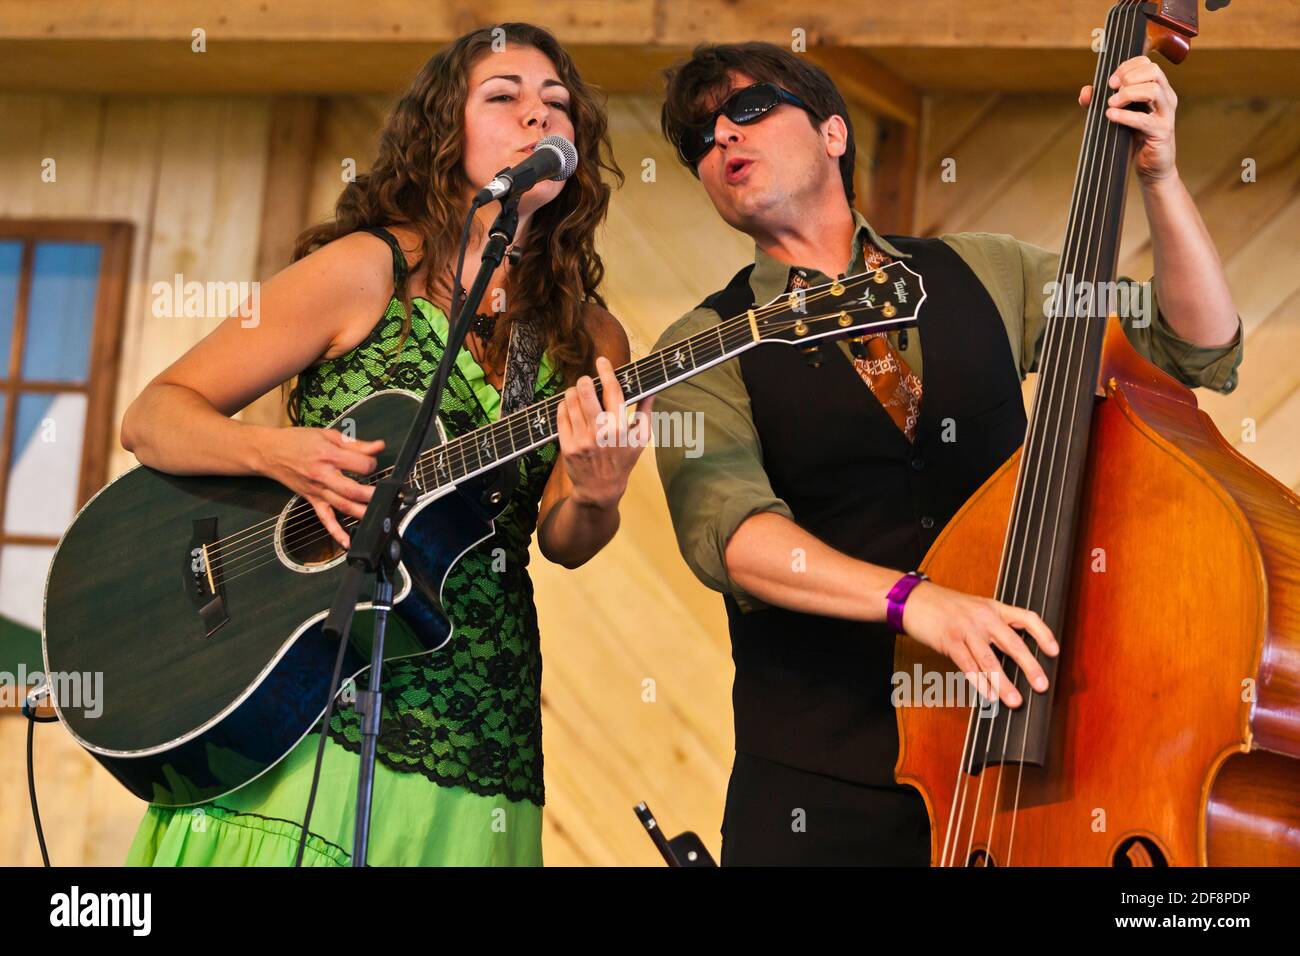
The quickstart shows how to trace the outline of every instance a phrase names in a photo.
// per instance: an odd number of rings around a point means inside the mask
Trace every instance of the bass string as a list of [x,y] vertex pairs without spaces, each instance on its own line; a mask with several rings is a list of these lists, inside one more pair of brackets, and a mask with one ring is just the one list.
[[[1080,400],[1091,400],[1093,389],[1082,379],[1086,368],[1085,351],[1089,335],[1095,327],[1097,316],[1090,314],[1096,310],[1097,297],[1094,292],[1090,299],[1089,314],[1075,320],[1071,328],[1071,369],[1074,356],[1079,358],[1079,370],[1075,374],[1074,404],[1070,411],[1066,448],[1075,449],[1077,441],[1086,441],[1087,435],[1075,436]],[[1109,198],[1116,187],[1114,179],[1116,168],[1127,171],[1127,150],[1123,147],[1131,142],[1132,134],[1129,127],[1107,121],[1104,153],[1106,182],[1101,193],[1103,198]],[[1085,246],[1085,273],[1093,282],[1101,280],[1102,259],[1107,227],[1116,230],[1121,224],[1108,222],[1107,215],[1112,208],[1099,201],[1098,209],[1089,224],[1089,242]],[[1033,696],[1030,694],[1021,745],[1016,792],[1011,814],[1011,830],[1008,840],[1007,858],[1010,863],[1018,812],[1029,718],[1032,714]],[[1051,584],[1066,495],[1057,493],[1051,535],[1052,546],[1049,551],[1042,582],[1045,591]],[[1129,6],[1124,41],[1116,56],[1125,56],[1138,40],[1137,29],[1144,21],[1140,10],[1135,6]],[[1039,569],[1038,550],[1042,544],[1041,535],[1036,549],[1029,586],[1032,595]],[[1063,454],[1062,470],[1069,465],[1071,454]],[[1061,444],[1058,440],[1053,447],[1053,461]],[[1104,101],[1099,93],[1096,100],[1099,110]],[[1038,661],[1038,647],[1034,646],[1034,658]],[[1082,345],[1075,344],[1076,339],[1082,339]]]
[[[1091,306],[1084,315],[1073,315],[1068,322],[1069,348],[1062,345],[1066,358],[1062,395],[1056,403],[1057,418],[1048,469],[1048,492],[1045,496],[1041,513],[1045,519],[1049,509],[1054,511],[1050,532],[1044,534],[1042,527],[1036,539],[1023,601],[1032,602],[1041,580],[1045,606],[1046,590],[1050,587],[1065,500],[1063,476],[1057,481],[1056,459],[1060,453],[1062,471],[1068,466],[1079,437],[1074,432],[1081,401],[1091,396],[1093,389],[1083,378],[1088,340],[1095,323]],[[1106,201],[1111,196],[1118,148],[1127,141],[1126,127],[1104,120],[1104,88],[1098,83],[1095,110],[1104,127],[1104,139],[1095,159],[1092,175],[1099,182],[1104,171],[1105,183],[1095,194],[1085,237],[1079,238],[1082,249],[1082,274],[1089,283],[1100,278],[1101,258],[1110,208]],[[1033,691],[1026,686],[1027,705],[1018,760],[1016,790],[1010,816],[1011,823],[1006,858],[1010,865],[1024,771],[1024,760],[1029,725],[1035,701]],[[1122,14],[1122,42],[1114,45],[1116,61],[1121,61],[1137,39],[1136,29],[1144,20],[1136,4],[1128,4]],[[1004,736],[1002,758],[1005,764],[1010,724]],[[1049,543],[1045,570],[1041,558],[1045,539]],[[1070,397],[1068,385],[1072,385],[1073,396],[1067,412],[1066,399]],[[1065,421],[1069,426],[1063,443],[1060,436]],[[1016,590],[1020,591],[1020,575],[1024,570],[1023,563],[1018,572]],[[1036,642],[1032,652],[1036,661],[1041,663]],[[1107,76],[1114,72],[1120,62],[1114,62]],[[1050,493],[1051,488],[1056,490],[1054,502]],[[1105,164],[1103,169],[1095,168],[1098,163]],[[1091,300],[1095,307],[1096,295]]]
[[[1067,329],[1072,347],[1077,326],[1069,324],[1067,316],[1054,316],[1058,321],[1049,322],[1041,366],[1044,373],[1039,388],[1041,407],[1032,418],[1013,500],[1013,519],[1007,530],[998,577],[998,598],[1016,604],[1021,575],[1018,571],[1012,596],[1002,592],[1011,565],[1020,557],[1019,566],[1023,572],[1023,554],[1019,547],[1022,517],[1026,519],[1027,536],[1029,508],[1024,507],[1027,487],[1031,506],[1041,488],[1050,491],[1040,480],[1045,429],[1059,438],[1060,422],[1052,423],[1053,412],[1064,403],[1056,397],[1056,384],[1064,388],[1072,373],[1073,346],[1063,379],[1059,373]],[[1099,179],[1096,168],[1109,142],[1114,124],[1105,123],[1104,108],[1095,100],[1083,136],[1064,254],[1058,274],[1058,290],[1065,287],[1063,280],[1078,263],[1084,237],[1077,225],[1082,217],[1095,227],[1097,203],[1101,195],[1088,189],[1089,181]],[[975,718],[978,698],[972,705],[954,792],[960,794],[960,800],[954,799],[945,840],[942,865],[948,865],[950,849],[953,861],[960,847],[959,836],[964,826],[966,799],[973,768],[978,732]],[[1104,82],[1120,63],[1113,57],[1100,56],[1094,80],[1094,96],[1105,88]],[[974,827],[982,795],[983,779],[982,773],[971,821],[971,837],[967,845],[967,862],[973,847]],[[1133,3],[1122,3],[1111,10],[1115,21],[1124,17],[1123,7],[1133,7]],[[985,757],[991,751],[993,720],[985,742]],[[1001,774],[993,798],[995,812],[1000,794]],[[1013,687],[1020,675],[1013,661]],[[1097,141],[1097,130],[1106,129],[1100,145]],[[1129,31],[1120,51],[1133,41]],[[1107,37],[1114,35],[1114,22],[1108,24]],[[1130,15],[1129,27],[1140,20]],[[990,829],[988,848],[994,846]],[[1036,462],[1032,478],[1029,464]],[[1032,706],[1032,690],[1026,691]]]

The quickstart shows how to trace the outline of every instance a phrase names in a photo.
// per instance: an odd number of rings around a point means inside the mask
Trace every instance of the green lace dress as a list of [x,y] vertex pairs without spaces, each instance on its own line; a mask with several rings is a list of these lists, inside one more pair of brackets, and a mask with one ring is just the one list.
[[[443,592],[456,632],[440,651],[385,665],[383,722],[378,747],[368,862],[373,865],[540,865],[543,792],[540,699],[541,660],[532,586],[527,571],[529,541],[535,528],[540,497],[559,450],[553,442],[519,459],[520,481],[492,536],[467,553],[449,575]],[[248,785],[202,806],[177,809],[149,805],[128,854],[126,865],[291,865],[296,854],[319,738],[319,726],[277,765]],[[394,297],[372,334],[351,352],[307,370],[300,378],[302,422],[323,427],[364,396],[387,387],[421,392],[429,385],[448,333],[446,316],[427,299],[414,300],[410,333],[398,354],[392,352],[400,337],[401,305]],[[359,716],[348,707],[331,720],[304,865],[350,865],[359,745]],[[461,350],[443,396],[442,417],[448,432],[455,436],[498,418],[501,398],[467,349]],[[536,401],[554,395],[561,387],[549,358],[543,354],[536,385]],[[405,626],[397,612],[390,616],[390,628]]]

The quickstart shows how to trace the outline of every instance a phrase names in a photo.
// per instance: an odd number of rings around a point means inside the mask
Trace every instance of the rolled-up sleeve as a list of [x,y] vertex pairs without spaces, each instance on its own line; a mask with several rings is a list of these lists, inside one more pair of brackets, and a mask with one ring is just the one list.
[[[725,551],[730,538],[745,519],[760,512],[773,512],[794,519],[789,506],[774,493],[762,462],[762,453],[745,386],[736,360],[728,360],[665,390],[656,398],[656,413],[668,414],[674,427],[665,431],[683,440],[656,444],[656,462],[681,555],[697,578],[710,589],[730,594],[744,612],[766,606],[737,586],[726,570]],[[657,350],[720,322],[717,312],[700,307],[667,328],[655,346]]]
[[[1160,309],[1153,279],[1144,284],[1126,276],[1117,279],[1117,301],[1128,301],[1132,316],[1122,322],[1127,339],[1138,353],[1188,387],[1205,387],[1227,395],[1237,385],[1237,370],[1244,354],[1242,321],[1238,315],[1236,334],[1229,344],[1215,348],[1203,347],[1180,336],[1170,325]],[[1046,325],[1044,311],[1048,287],[1055,282],[1060,257],[1058,253],[1027,243],[1016,241],[1022,266],[1024,297],[1026,371],[1035,371]]]

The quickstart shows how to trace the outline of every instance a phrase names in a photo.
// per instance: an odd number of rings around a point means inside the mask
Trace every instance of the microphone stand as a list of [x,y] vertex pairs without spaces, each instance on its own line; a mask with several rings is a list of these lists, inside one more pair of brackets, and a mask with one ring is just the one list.
[[[502,208],[491,228],[474,284],[450,321],[448,339],[433,380],[406,435],[389,476],[380,480],[361,520],[351,538],[347,559],[348,566],[322,629],[326,637],[341,641],[325,722],[329,721],[340,681],[344,644],[348,639],[355,610],[366,581],[373,575],[374,636],[367,691],[358,690],[354,707],[361,718],[361,746],[352,859],[353,866],[364,866],[367,855],[377,742],[382,715],[381,675],[387,618],[392,605],[393,581],[401,550],[398,528],[402,516],[417,499],[407,482],[419,454],[433,430],[441,395],[489,281],[501,264],[517,229],[519,190],[502,200]],[[303,841],[307,834],[311,804],[303,824]],[[480,204],[472,203],[468,215],[471,220]],[[320,745],[323,752],[325,732],[323,728]]]

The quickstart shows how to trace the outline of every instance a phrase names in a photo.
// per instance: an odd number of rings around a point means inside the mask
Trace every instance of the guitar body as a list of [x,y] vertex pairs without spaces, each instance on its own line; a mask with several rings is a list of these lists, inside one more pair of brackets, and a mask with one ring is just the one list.
[[[107,486],[82,509],[58,545],[46,583],[43,640],[46,674],[82,676],[83,680],[52,685],[56,713],[75,739],[139,798],[167,807],[202,803],[236,789],[274,766],[318,723],[324,711],[337,648],[320,630],[346,565],[344,555],[300,498],[272,480],[254,477],[178,477],[139,465]],[[385,660],[435,651],[449,640],[453,629],[435,597],[460,556],[493,533],[493,510],[481,503],[510,464],[423,498],[402,521],[403,549],[385,647]],[[378,468],[391,467],[420,399],[407,391],[385,391],[358,402],[331,425],[367,439],[385,439]],[[343,672],[354,676],[368,667],[374,617],[367,599],[359,604]]]

